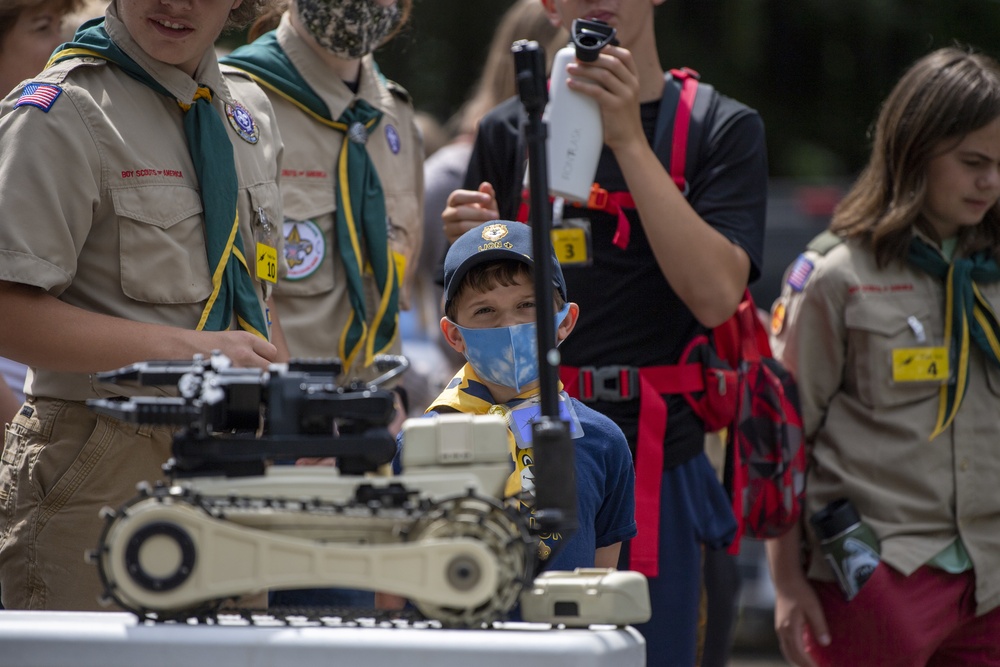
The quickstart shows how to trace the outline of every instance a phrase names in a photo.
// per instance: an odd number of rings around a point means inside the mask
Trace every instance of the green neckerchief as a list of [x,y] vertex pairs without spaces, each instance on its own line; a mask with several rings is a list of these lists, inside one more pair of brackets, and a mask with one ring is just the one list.
[[[363,351],[364,366],[371,366],[375,355],[386,352],[397,336],[399,278],[388,246],[387,219],[384,195],[379,177],[365,147],[368,136],[380,122],[382,113],[360,98],[342,113],[339,119],[333,120],[327,106],[302,77],[278,43],[275,31],[270,31],[251,44],[238,48],[220,61],[245,71],[261,85],[289,101],[317,122],[342,132],[345,136],[337,162],[336,213],[336,244],[345,269],[352,312],[340,337],[338,355],[348,369],[352,366],[358,353]],[[372,269],[381,300],[369,328],[362,277],[367,266]]]
[[[211,103],[211,90],[200,86],[191,104],[176,100],[184,112],[184,130],[199,184],[204,213],[207,256],[212,276],[213,289],[197,326],[198,330],[222,331],[230,328],[234,313],[240,327],[267,340],[268,334],[265,319],[257,297],[257,291],[247,265],[239,225],[237,207],[238,183],[232,147],[224,124]],[[78,57],[95,57],[112,62],[133,78],[160,94],[175,99],[170,93],[112,41],[103,26],[103,17],[84,23],[71,41],[58,47],[47,65]]]
[[941,389],[937,423],[930,439],[934,438],[950,425],[962,402],[968,383],[970,339],[985,353],[986,359],[1000,366],[1000,322],[976,284],[1000,280],[1000,266],[987,252],[980,252],[968,258],[958,258],[948,263],[937,250],[915,236],[910,242],[908,258],[911,264],[933,276],[945,281],[945,343],[948,347],[952,371],[950,379]]

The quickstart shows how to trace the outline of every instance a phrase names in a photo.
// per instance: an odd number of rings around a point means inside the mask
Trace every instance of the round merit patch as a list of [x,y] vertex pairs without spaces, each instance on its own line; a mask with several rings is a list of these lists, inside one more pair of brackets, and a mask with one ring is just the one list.
[[227,102],[225,106],[227,116],[230,124],[240,137],[249,143],[256,144],[259,139],[259,132],[255,122],[248,110],[237,102]]
[[325,236],[316,223],[311,220],[299,221],[285,220],[283,227],[284,243],[284,251],[288,267],[287,280],[295,281],[304,279],[315,273],[320,266],[325,256],[326,247]]
[[393,154],[398,154],[401,148],[401,144],[399,134],[395,127],[391,125],[387,125],[385,129],[385,134],[390,148]]

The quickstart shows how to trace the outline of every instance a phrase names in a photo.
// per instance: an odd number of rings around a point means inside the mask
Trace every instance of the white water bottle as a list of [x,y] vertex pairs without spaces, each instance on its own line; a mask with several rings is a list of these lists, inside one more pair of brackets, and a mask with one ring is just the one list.
[[603,133],[600,107],[594,99],[568,88],[566,66],[576,58],[582,61],[594,61],[600,50],[609,43],[617,43],[614,39],[615,29],[603,22],[578,19],[573,22],[571,43],[556,53],[552,67],[550,98],[543,116],[548,128],[547,149],[549,190],[551,195],[577,202],[588,202],[603,145]]

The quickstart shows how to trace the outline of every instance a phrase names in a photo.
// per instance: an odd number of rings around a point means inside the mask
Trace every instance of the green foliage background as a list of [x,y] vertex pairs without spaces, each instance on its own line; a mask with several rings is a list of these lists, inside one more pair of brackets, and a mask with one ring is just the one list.
[[[868,151],[867,132],[880,102],[908,64],[926,52],[945,45],[960,44],[997,56],[1000,49],[1000,4],[997,0],[669,0],[657,10],[657,36],[664,67],[687,66],[696,69],[719,90],[760,110],[767,126],[769,158],[772,176],[811,180],[850,177],[860,169]],[[376,54],[383,71],[411,91],[417,107],[443,121],[460,106],[478,75],[497,19],[511,5],[511,0],[415,0],[414,14],[406,30]]]

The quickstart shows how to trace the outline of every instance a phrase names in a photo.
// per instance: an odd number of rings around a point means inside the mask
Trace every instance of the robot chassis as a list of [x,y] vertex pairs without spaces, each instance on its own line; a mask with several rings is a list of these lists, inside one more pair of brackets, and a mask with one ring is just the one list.
[[[393,416],[393,394],[379,387],[407,369],[405,357],[378,357],[377,366],[383,375],[369,383],[337,384],[343,370],[336,360],[272,365],[267,371],[232,368],[226,356],[215,354],[188,362],[144,362],[99,376],[104,383],[177,386],[177,396],[88,401],[93,410],[125,421],[177,426],[172,458],[164,467],[170,483],[139,484],[138,495],[118,509],[104,508],[105,525],[97,548],[87,554],[105,586],[105,599],[149,621],[214,621],[228,607],[239,606],[238,598],[272,589],[335,587],[375,590],[408,598],[422,617],[446,627],[488,627],[520,603],[523,620],[582,627],[592,624],[624,625],[649,619],[649,598],[645,579],[639,573],[597,569],[544,573],[537,555],[538,537],[527,517],[501,499],[510,468],[506,423],[500,416],[447,415],[406,421],[401,475],[389,476],[388,465],[396,454],[395,440],[386,428]],[[300,457],[336,457],[336,466],[273,465],[273,461],[291,462]],[[335,614],[346,623],[373,616],[370,610],[336,609]],[[268,610],[267,615],[285,622],[302,611]]]

